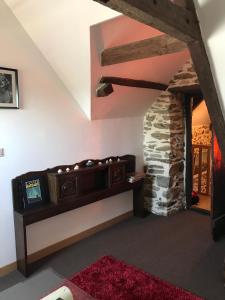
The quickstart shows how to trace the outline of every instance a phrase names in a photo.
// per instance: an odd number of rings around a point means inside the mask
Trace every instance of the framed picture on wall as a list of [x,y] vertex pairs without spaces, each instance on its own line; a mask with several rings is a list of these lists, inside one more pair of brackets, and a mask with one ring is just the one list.
[[18,72],[16,69],[12,69],[0,67],[0,108],[19,108],[19,100],[18,81]]

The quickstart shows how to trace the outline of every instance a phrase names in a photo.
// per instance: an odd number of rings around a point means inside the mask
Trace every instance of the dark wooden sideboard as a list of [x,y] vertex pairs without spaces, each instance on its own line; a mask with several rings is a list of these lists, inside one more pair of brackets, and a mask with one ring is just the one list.
[[[27,245],[26,226],[92,203],[130,190],[133,190],[133,203],[134,215],[140,217],[146,217],[146,212],[144,206],[143,184],[144,179],[140,178],[132,183],[127,181],[128,176],[135,173],[135,156],[131,155],[127,155],[120,157],[111,157],[101,160],[92,160],[93,165],[87,166],[88,160],[72,165],[58,166],[44,171],[30,172],[17,177],[12,182],[13,192],[14,214],[17,260],[18,269],[24,276],[28,276],[32,271],[32,265],[28,260]],[[23,184],[34,178],[40,178],[40,183],[43,185],[42,190],[45,200],[33,206],[25,206],[24,199],[26,197]],[[57,174],[59,169],[63,171],[61,174]],[[74,170],[75,165],[80,168]]]

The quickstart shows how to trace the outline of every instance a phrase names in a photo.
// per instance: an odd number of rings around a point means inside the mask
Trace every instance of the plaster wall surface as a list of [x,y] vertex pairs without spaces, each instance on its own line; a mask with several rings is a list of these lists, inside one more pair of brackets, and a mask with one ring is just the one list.
[[224,86],[225,78],[225,58],[224,54],[225,50],[225,0],[218,0],[214,1],[210,0],[194,0],[195,4],[200,23],[202,33],[209,59],[218,93],[220,102],[223,112],[225,117],[225,84]]
[[192,117],[192,124],[193,126],[206,125],[210,125],[211,121],[208,112],[205,102],[206,101],[202,101],[195,109],[193,112]]
[[98,81],[102,75],[125,77],[136,79],[150,80],[167,84],[171,77],[186,60],[188,55],[186,51],[175,54],[148,59],[141,60],[105,67],[101,67],[100,62],[100,53],[107,48],[131,42],[149,38],[162,33],[152,28],[127,17],[123,16],[113,18],[120,14],[91,0],[76,1],[72,0],[63,1],[47,0],[49,1],[39,0],[40,1],[32,0],[5,0],[5,1],[33,41],[55,71],[66,87],[85,113],[88,118],[93,119],[98,119],[117,118],[135,116],[143,116],[149,105],[159,94],[159,92],[147,89],[139,89],[115,86],[115,92],[108,97],[101,99],[95,97],[95,92]]
[[[0,159],[0,242],[1,246],[0,255],[0,268],[16,260],[11,185],[11,179],[21,174],[34,170],[41,170],[61,164],[71,164],[89,158],[103,158],[110,155],[121,155],[129,153],[137,156],[137,166],[139,170],[142,165],[142,118],[128,118],[108,120],[89,121],[71,95],[9,9],[4,2],[0,0],[0,25],[1,47],[0,66],[19,69],[20,109],[0,109],[0,144],[5,150],[5,156]],[[41,245],[45,246],[79,232],[111,219],[132,209],[132,194],[128,192],[120,196],[101,201],[94,204],[50,220],[46,220],[44,224],[37,224],[28,228],[30,247],[30,251],[36,251]],[[85,220],[86,216],[90,219],[81,225],[79,220]],[[72,224],[70,231],[62,224]]]
[[49,0],[32,0],[28,1],[24,0],[20,1],[14,0],[5,0],[5,1],[42,53],[56,72],[74,98],[78,103],[89,119],[91,111],[90,93],[91,82],[90,71],[90,26],[119,15],[119,14],[91,0],[74,1],[74,0],[61,1]]

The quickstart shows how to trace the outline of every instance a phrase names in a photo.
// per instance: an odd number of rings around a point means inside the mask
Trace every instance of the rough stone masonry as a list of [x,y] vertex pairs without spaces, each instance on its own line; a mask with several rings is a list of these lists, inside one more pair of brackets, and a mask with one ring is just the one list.
[[199,85],[198,79],[191,60],[190,59],[174,77],[171,81],[168,89],[161,94],[148,110],[144,118],[144,156],[145,164],[147,168],[145,184],[145,201],[147,209],[154,214],[166,216],[186,208],[186,202],[184,184],[184,178],[185,132],[184,119],[185,121],[184,106],[182,97],[169,91],[170,87],[185,87]]

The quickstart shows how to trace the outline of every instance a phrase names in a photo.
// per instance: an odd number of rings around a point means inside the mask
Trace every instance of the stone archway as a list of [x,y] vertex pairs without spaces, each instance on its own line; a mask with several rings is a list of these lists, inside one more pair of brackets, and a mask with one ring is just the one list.
[[144,120],[144,159],[147,170],[147,174],[145,184],[145,196],[146,206],[149,211],[155,214],[166,216],[186,208],[185,185],[184,175],[185,171],[185,118],[183,97],[177,93],[173,93],[169,90],[187,88],[199,85],[198,79],[191,60],[189,60],[170,82],[168,89],[159,96],[146,113]]

